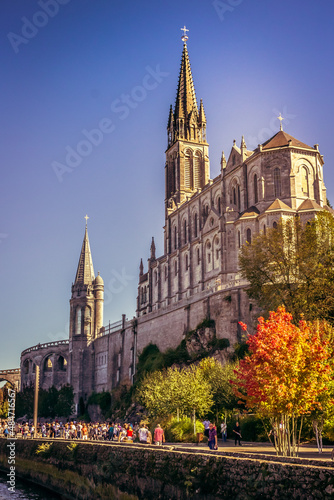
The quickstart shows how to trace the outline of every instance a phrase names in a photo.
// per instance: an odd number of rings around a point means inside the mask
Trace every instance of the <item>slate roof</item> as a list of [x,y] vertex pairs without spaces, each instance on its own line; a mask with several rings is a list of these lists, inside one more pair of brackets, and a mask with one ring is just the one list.
[[294,211],[294,210],[282,201],[280,199],[276,198],[274,202],[265,210],[266,212],[271,211]]
[[95,278],[91,253],[89,242],[87,227],[86,226],[84,238],[80,255],[76,276],[75,280],[75,284],[91,284]]

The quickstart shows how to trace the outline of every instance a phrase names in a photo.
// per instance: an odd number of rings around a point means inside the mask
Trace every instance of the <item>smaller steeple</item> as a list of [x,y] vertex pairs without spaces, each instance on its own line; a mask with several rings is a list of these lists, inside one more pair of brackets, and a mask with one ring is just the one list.
[[79,284],[84,285],[92,284],[95,278],[92,259],[88,235],[87,225],[88,215],[85,216],[86,222],[85,233],[81,251],[76,275],[74,284]]
[[247,149],[244,137],[244,135],[242,135],[242,138],[240,148],[241,152],[242,162],[246,159],[246,153]]
[[226,167],[226,158],[224,152],[225,151],[222,151],[221,160],[221,170],[225,169]]
[[173,143],[174,139],[174,119],[173,108],[171,104],[170,108],[170,112],[169,115],[167,128],[168,132],[168,148]]
[[199,121],[201,125],[202,124],[206,123],[206,118],[203,104],[202,97],[200,100]]
[[143,276],[143,262],[141,258],[139,269],[140,271],[139,276]]
[[170,111],[168,121],[168,126],[167,124],[168,129],[169,129],[173,128],[174,118],[173,110],[173,106],[171,104],[170,106]]
[[154,237],[152,237],[152,239],[150,251],[151,254],[150,259],[151,260],[153,261],[156,260],[156,254],[155,256],[156,249],[154,239]]
[[202,142],[206,142],[206,118],[203,103],[202,99],[200,99],[199,119],[198,120],[201,138],[200,136],[200,139]]

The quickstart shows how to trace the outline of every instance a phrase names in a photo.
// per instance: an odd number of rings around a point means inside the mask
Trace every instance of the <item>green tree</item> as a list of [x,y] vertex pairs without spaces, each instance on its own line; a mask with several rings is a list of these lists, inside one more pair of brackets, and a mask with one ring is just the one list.
[[6,382],[2,389],[0,387],[0,418],[7,418],[8,416],[9,405],[8,404],[8,388],[12,388],[12,384],[8,382]]
[[210,385],[213,399],[213,404],[211,411],[214,415],[217,422],[222,413],[226,414],[236,409],[240,408],[239,399],[235,394],[231,381],[236,381],[236,376],[235,371],[238,365],[238,362],[234,362],[226,363],[223,365],[213,358],[204,358],[199,364],[197,368],[203,377]]
[[276,227],[260,233],[254,237],[251,244],[246,243],[240,251],[239,260],[242,276],[249,281],[248,295],[256,300],[266,313],[283,304],[297,322],[303,315],[307,320],[322,319],[334,322],[334,217],[326,210],[317,213],[315,219],[303,224],[298,217],[281,220]]
[[[55,413],[57,416],[68,417],[73,414],[74,410],[74,394],[73,387],[68,384],[61,387],[58,393],[58,398],[55,407]],[[105,393],[108,394],[110,393]]]
[[[38,416],[47,418],[49,417],[53,418],[57,416],[69,417],[73,412],[74,406],[73,402],[74,398],[73,388],[69,385],[65,385],[58,390],[55,386],[52,386],[47,390],[40,388],[39,391]],[[34,398],[34,386],[30,385],[22,389],[22,391],[16,394],[16,416],[19,417],[25,416],[28,418],[32,418],[33,414]]]
[[151,415],[161,417],[171,415],[193,415],[193,412],[199,416],[206,414],[210,409],[213,403],[211,388],[208,382],[194,366],[182,369],[174,368],[169,368],[166,370],[154,372],[146,375],[140,383],[137,392],[137,399],[144,405]]
[[15,409],[16,417],[21,417],[25,416],[28,418],[32,418],[33,414],[34,396],[34,387],[31,383],[31,385],[24,387],[21,391],[16,394],[16,400]]
[[59,396],[59,392],[54,385],[49,388],[50,389],[45,390],[40,388],[39,391],[39,401],[38,410],[39,416],[47,418],[48,417],[54,418],[57,414],[56,408],[58,401]]

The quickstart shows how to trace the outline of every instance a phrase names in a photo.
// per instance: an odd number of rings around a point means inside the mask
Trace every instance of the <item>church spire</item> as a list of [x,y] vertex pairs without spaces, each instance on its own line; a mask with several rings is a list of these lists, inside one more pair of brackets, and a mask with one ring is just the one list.
[[180,71],[178,81],[175,108],[170,107],[167,129],[168,135],[168,147],[166,153],[165,174],[166,190],[165,203],[166,217],[180,205],[204,187],[209,182],[209,165],[208,144],[206,140],[206,118],[202,100],[199,109],[197,102],[187,46],[188,37],[186,33],[189,29],[185,27],[181,29],[184,33],[182,37],[183,47]]
[[80,255],[79,260],[75,281],[75,284],[91,284],[95,278],[92,259],[90,247],[89,242],[87,226],[87,221],[88,217],[86,215],[86,222],[85,233]]
[[[182,39],[184,43],[181,62],[174,112],[172,106],[170,109],[167,130],[168,128],[168,147],[170,147],[179,140],[183,140],[200,143],[206,143],[206,119],[204,109],[203,102],[200,103],[200,110],[198,107],[189,57],[186,41],[188,40],[188,36],[183,34]],[[185,26],[182,30],[186,30]]]
[[181,65],[179,77],[176,101],[175,106],[175,116],[177,120],[183,118],[187,122],[189,114],[194,110],[198,115],[198,110],[196,97],[192,74],[190,65],[189,56],[186,43],[184,41],[184,44],[181,61]]

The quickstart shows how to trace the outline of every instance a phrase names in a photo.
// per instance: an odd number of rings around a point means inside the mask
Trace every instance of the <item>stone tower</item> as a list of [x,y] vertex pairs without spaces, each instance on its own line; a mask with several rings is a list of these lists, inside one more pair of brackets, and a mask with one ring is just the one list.
[[172,198],[175,203],[180,204],[197,191],[203,188],[207,183],[209,178],[208,145],[206,141],[206,119],[202,99],[198,110],[195,91],[186,42],[184,44],[174,112],[171,105],[167,127],[168,135],[168,148],[166,152],[166,201]]
[[[168,147],[166,153],[165,176],[165,207],[166,231],[168,227],[167,221],[170,214],[194,194],[201,191],[209,180],[209,165],[208,144],[206,140],[206,119],[202,99],[198,108],[186,41],[184,41],[175,107],[170,107],[167,129],[168,135]],[[171,234],[165,233],[165,253],[169,250]]]
[[69,383],[73,386],[76,397],[75,403],[78,404],[80,397],[86,398],[93,391],[94,357],[93,341],[99,336],[103,323],[103,305],[104,285],[102,277],[99,275],[95,278],[86,222],[84,238],[82,246],[75,280],[72,286],[72,292],[70,302],[69,358]]

